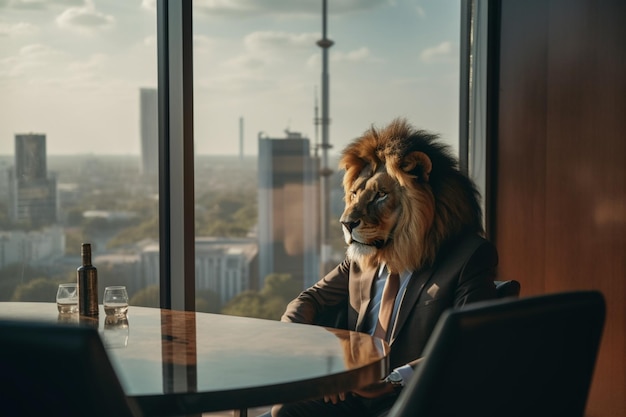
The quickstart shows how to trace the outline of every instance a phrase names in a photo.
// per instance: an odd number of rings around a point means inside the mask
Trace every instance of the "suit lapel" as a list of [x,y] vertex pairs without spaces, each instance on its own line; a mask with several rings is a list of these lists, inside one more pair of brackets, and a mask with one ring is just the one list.
[[427,284],[431,279],[436,268],[433,266],[413,273],[407,286],[400,304],[400,308],[396,319],[394,323],[390,344],[392,344],[396,337],[408,318],[412,308],[417,302]]
[[359,286],[360,308],[358,314],[356,326],[356,331],[361,331],[369,306],[371,299],[373,284],[378,272],[378,267],[370,269],[363,270],[359,282]]

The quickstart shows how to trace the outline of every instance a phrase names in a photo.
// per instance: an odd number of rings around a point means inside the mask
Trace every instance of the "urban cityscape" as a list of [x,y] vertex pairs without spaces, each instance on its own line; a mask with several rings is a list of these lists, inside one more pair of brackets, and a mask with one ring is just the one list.
[[[423,2],[332,3],[328,11],[330,33],[320,32],[320,2],[264,4],[243,10],[226,3],[194,4],[194,43],[195,257],[196,310],[278,319],[290,298],[316,281],[345,255],[338,219],[343,207],[340,171],[336,170],[337,155],[345,144],[372,125],[383,125],[399,115],[440,134],[454,146],[458,119],[458,4],[429,1]],[[3,50],[0,62],[0,84],[5,112],[0,127],[0,294],[1,300],[52,301],[58,284],[75,279],[82,243],[91,243],[101,291],[105,285],[126,285],[133,305],[156,306],[159,301],[159,263],[157,97],[156,5],[148,1],[130,6],[124,2],[89,2],[84,7],[47,3],[31,9],[11,2],[5,6],[0,28]],[[394,30],[379,32],[370,29],[381,25]]]
[[[32,301],[53,301],[56,287],[59,283],[74,279],[80,260],[80,244],[88,241],[94,248],[94,265],[98,268],[100,292],[107,285],[126,285],[133,304],[150,306],[158,305],[159,268],[157,154],[158,147],[156,89],[141,88],[139,92],[142,156],[46,156],[46,133],[15,133],[15,156],[0,158],[0,192],[5,203],[0,208],[2,227],[0,234],[0,282],[3,300]],[[273,138],[258,135],[258,156],[202,156],[195,157],[196,219],[195,271],[196,279],[196,310],[256,316],[278,319],[286,303],[300,291],[316,282],[324,271],[320,255],[320,213],[319,158],[315,144],[299,133],[286,130],[285,137]],[[342,242],[338,220],[342,207],[341,173],[335,172],[332,178],[331,209],[336,223],[331,263],[342,259]],[[278,280],[279,292],[267,294],[265,279]],[[273,308],[263,312],[265,304]]]

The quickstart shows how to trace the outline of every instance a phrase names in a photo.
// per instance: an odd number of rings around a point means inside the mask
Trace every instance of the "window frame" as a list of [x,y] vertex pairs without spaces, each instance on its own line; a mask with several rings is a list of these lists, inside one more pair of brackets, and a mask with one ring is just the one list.
[[192,0],[157,0],[158,91],[159,123],[159,226],[160,280],[160,307],[167,309],[195,311],[195,275],[194,186],[193,118]]

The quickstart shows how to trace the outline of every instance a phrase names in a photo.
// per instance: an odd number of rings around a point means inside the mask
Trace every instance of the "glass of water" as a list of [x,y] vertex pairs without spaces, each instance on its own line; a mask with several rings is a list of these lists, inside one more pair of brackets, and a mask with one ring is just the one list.
[[113,315],[119,317],[126,316],[128,309],[128,294],[125,286],[109,286],[104,289],[103,301],[104,311],[107,316]]
[[57,306],[59,313],[65,314],[78,313],[78,302],[77,283],[63,283],[58,286],[56,298]]

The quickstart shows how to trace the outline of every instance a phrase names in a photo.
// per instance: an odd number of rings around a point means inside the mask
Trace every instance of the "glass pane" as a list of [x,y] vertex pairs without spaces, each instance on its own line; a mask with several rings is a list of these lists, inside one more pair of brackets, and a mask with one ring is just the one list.
[[93,265],[98,269],[99,303],[106,285],[125,285],[134,305],[158,305],[158,197],[156,152],[157,146],[156,79],[156,13],[148,3],[118,0],[105,2],[77,1],[55,2],[0,2],[0,108],[0,234],[0,301],[54,301],[58,283],[76,281],[76,269],[81,263],[81,243],[92,243]]
[[[196,285],[198,310],[279,319],[287,302],[343,259],[344,245],[338,220],[343,208],[341,174],[337,169],[337,157],[342,148],[373,124],[382,127],[396,117],[405,117],[417,127],[437,132],[456,150],[458,138],[459,52],[460,6],[458,2],[422,1],[328,2],[327,37],[335,43],[328,50],[329,96],[329,152],[326,166],[322,146],[322,49],[316,44],[322,37],[322,1],[277,2],[273,1],[208,2],[194,1],[194,128],[196,160]],[[325,167],[332,169],[327,193],[319,182]],[[322,208],[329,206],[327,237],[322,232]]]

